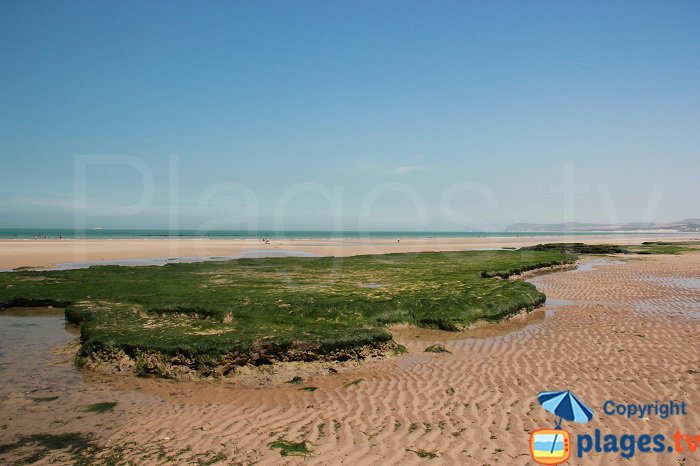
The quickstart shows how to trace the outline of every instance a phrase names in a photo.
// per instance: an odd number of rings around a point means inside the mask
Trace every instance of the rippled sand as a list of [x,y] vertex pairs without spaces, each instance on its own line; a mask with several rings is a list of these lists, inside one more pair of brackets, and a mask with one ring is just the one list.
[[[55,365],[66,353],[40,359],[41,350],[68,342],[73,336],[47,337],[23,351],[35,355],[21,360],[2,346],[0,376],[0,445],[21,435],[42,432],[94,432],[101,444],[138,464],[188,463],[223,452],[227,459],[221,464],[473,464],[532,465],[528,449],[529,432],[536,428],[552,427],[555,419],[538,405],[535,394],[542,390],[572,389],[593,409],[597,416],[588,424],[563,423],[573,435],[599,428],[605,433],[672,434],[678,429],[700,434],[700,318],[700,290],[695,286],[700,275],[700,252],[678,256],[654,256],[602,264],[579,271],[559,272],[531,279],[546,291],[552,306],[496,327],[486,326],[465,336],[405,327],[396,330],[396,338],[410,350],[405,356],[342,368],[339,372],[307,377],[302,385],[285,384],[245,389],[221,382],[180,383],[132,378],[115,379],[77,372],[70,364]],[[666,419],[631,420],[601,414],[601,406],[608,398],[622,402],[687,401],[688,416]],[[589,455],[583,462],[573,459],[567,464],[698,464],[698,452],[679,462],[679,454],[638,455],[630,462],[612,454]],[[279,438],[310,441],[311,454],[306,457],[282,457],[267,444]],[[115,411],[106,414],[86,413],[82,406],[99,401],[117,401]],[[452,354],[425,354],[422,349],[433,343],[443,344]],[[59,395],[57,402],[37,403],[32,397]],[[420,449],[437,455],[434,459],[418,457]],[[54,322],[53,333],[63,331],[59,320]],[[318,387],[312,392],[299,390],[300,385]],[[10,451],[0,462],[14,459]],[[53,452],[45,461],[61,456]]]

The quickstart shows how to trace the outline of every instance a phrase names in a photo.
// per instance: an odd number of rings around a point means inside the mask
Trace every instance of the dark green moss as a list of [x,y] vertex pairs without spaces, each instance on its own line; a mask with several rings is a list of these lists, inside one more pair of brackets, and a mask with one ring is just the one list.
[[345,387],[349,387],[355,385],[357,385],[364,381],[364,379],[360,378],[361,379],[356,379],[351,381],[346,384],[345,383]]
[[271,449],[280,449],[281,456],[307,456],[310,452],[307,445],[308,441],[297,442],[289,441],[284,439],[280,439],[269,443],[268,446]]
[[425,458],[432,459],[437,457],[438,455],[434,452],[428,451],[421,449],[416,450],[410,449],[406,449],[406,451],[415,453],[415,454],[421,458]]
[[643,254],[670,254],[675,255],[687,252],[697,251],[700,244],[698,241],[679,242],[660,242],[645,242],[638,246],[629,246],[628,249],[630,253]]
[[57,396],[48,396],[46,397],[42,397],[30,398],[35,402],[51,402],[56,400],[60,398]]
[[204,456],[203,458],[199,458],[195,457],[189,460],[195,464],[199,466],[208,466],[222,462],[227,459],[227,455],[221,452],[215,453],[207,452],[198,456]]
[[101,403],[96,403],[86,406],[86,410],[90,412],[103,413],[108,412],[113,410],[117,403],[115,402],[99,402]]
[[644,242],[640,245],[623,246],[617,245],[590,245],[582,243],[550,243],[521,248],[520,251],[555,251],[573,255],[574,254],[679,254],[685,252],[697,251],[700,246],[700,241],[667,242],[659,241],[653,242]]
[[578,254],[624,254],[628,252],[626,247],[615,245],[601,245],[578,243],[546,243],[528,247],[524,247],[519,250],[524,251],[555,251],[573,255]]
[[425,348],[424,352],[435,353],[450,353],[450,351],[446,349],[443,345],[439,344],[435,344],[429,346]]
[[16,450],[22,451],[28,448],[32,450],[25,455],[20,457],[14,464],[31,464],[39,461],[55,450],[65,450],[73,456],[73,464],[85,464],[86,455],[97,450],[97,446],[89,435],[78,433],[65,433],[63,434],[38,434],[20,437],[19,439],[12,443],[0,445],[0,455],[8,454]]

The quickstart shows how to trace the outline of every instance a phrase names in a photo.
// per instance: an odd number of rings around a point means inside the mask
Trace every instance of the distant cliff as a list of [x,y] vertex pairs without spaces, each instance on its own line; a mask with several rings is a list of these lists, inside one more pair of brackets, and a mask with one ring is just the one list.
[[585,232],[604,231],[657,231],[680,232],[700,232],[700,219],[687,219],[674,222],[661,223],[651,222],[636,222],[621,224],[603,224],[572,222],[553,224],[519,223],[508,226],[506,231],[511,232]]

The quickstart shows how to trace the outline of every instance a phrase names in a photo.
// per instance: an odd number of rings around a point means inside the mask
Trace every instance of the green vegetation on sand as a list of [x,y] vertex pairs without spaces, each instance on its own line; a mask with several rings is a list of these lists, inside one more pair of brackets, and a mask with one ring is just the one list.
[[415,453],[415,454],[421,458],[425,458],[432,459],[437,457],[438,456],[435,452],[429,451],[422,449],[415,450],[406,448],[406,451]]
[[361,379],[356,379],[349,382],[345,384],[345,388],[350,387],[354,385],[357,385],[364,381],[364,379],[360,378]]
[[60,450],[65,451],[71,455],[72,464],[99,464],[93,462],[91,456],[98,449],[91,436],[79,433],[64,433],[62,434],[36,434],[21,437],[13,443],[4,444],[0,444],[0,456],[11,453],[16,453],[20,457],[13,464],[33,464],[43,459],[53,451]]
[[574,257],[560,251],[472,251],[468,252],[397,254],[336,258],[271,258],[135,267],[104,266],[62,271],[21,271],[0,273],[0,307],[49,305],[66,307],[66,319],[81,326],[81,361],[87,365],[118,361],[121,367],[129,360],[135,373],[176,377],[193,372],[201,376],[225,374],[244,364],[267,364],[277,361],[344,360],[383,353],[396,346],[385,326],[399,322],[454,331],[480,320],[497,321],[520,310],[538,307],[546,297],[529,283],[481,276],[507,276],[513,273],[571,262]]
[[59,399],[59,397],[57,396],[49,396],[45,397],[40,397],[30,398],[35,402],[51,402]]
[[450,353],[450,351],[440,344],[435,344],[429,346],[425,348],[424,352],[435,353]]
[[103,413],[108,412],[113,410],[117,403],[115,402],[100,402],[89,405],[86,407],[87,411],[99,413]]
[[602,244],[568,243],[547,243],[521,248],[522,251],[528,250],[533,251],[558,251],[573,254],[621,254],[628,253],[627,248],[623,246]]
[[549,243],[533,246],[521,248],[521,251],[557,251],[572,254],[677,254],[700,250],[700,241],[667,242],[660,241],[656,242],[644,242],[639,245],[620,246],[620,245],[572,243]]
[[310,451],[307,446],[307,441],[298,442],[294,442],[283,439],[279,439],[279,440],[269,443],[268,447],[272,449],[279,449],[281,456],[304,456],[309,455]]
[[700,241],[670,242],[664,242],[660,241],[658,242],[644,242],[638,246],[631,246],[627,247],[629,253],[644,254],[671,254],[675,255],[687,252],[697,251],[700,250]]

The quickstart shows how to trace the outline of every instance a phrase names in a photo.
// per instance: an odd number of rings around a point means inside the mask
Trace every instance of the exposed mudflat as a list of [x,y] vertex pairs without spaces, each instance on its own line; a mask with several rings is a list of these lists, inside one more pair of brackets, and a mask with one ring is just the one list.
[[[598,428],[611,433],[673,433],[677,428],[696,434],[700,425],[700,290],[700,253],[690,253],[677,256],[647,256],[540,276],[530,279],[547,293],[549,300],[545,308],[498,325],[485,324],[460,334],[405,327],[395,329],[395,338],[409,350],[405,356],[340,367],[337,374],[325,367],[287,366],[284,375],[300,374],[300,384],[278,383],[281,376],[258,374],[258,385],[245,387],[223,381],[182,382],[101,375],[77,370],[70,361],[74,331],[66,328],[60,314],[43,311],[38,315],[0,314],[0,446],[30,434],[79,432],[91,434],[101,449],[94,454],[147,464],[188,464],[226,458],[220,464],[484,464],[529,465],[528,440],[532,429],[553,426],[554,418],[538,406],[535,395],[542,390],[571,389],[597,413],[591,423],[564,425],[573,435]],[[644,421],[601,415],[601,406],[608,399],[638,403],[684,399],[689,406],[688,416]],[[283,456],[267,444],[280,438],[297,442],[306,441],[310,453],[305,457]],[[636,455],[633,464],[693,464],[696,454],[680,462],[675,454]],[[567,464],[631,464],[615,455],[597,454]],[[0,449],[0,464],[26,458],[32,448]],[[41,461],[71,465],[71,453],[50,450]],[[113,409],[103,413],[88,411],[89,404],[116,401]],[[432,354],[422,351],[430,344],[442,344],[452,353]],[[419,457],[419,450],[436,455],[434,459]]]

